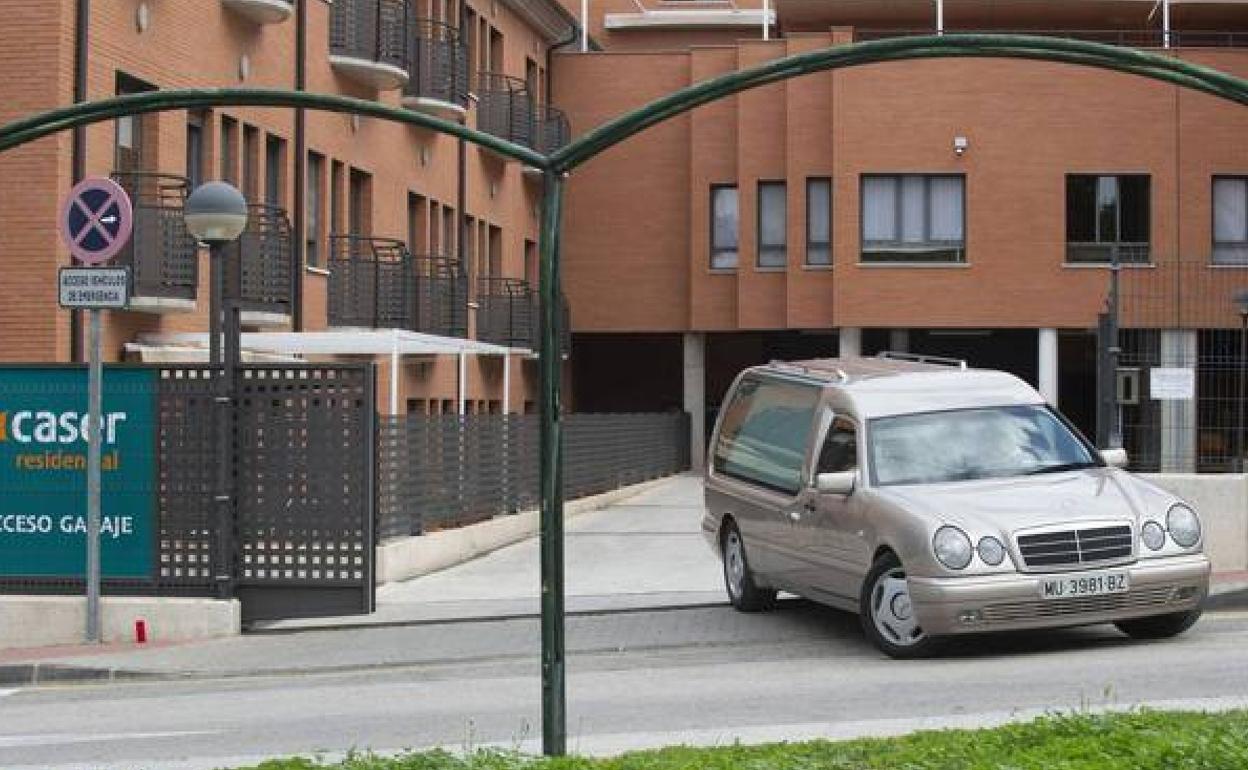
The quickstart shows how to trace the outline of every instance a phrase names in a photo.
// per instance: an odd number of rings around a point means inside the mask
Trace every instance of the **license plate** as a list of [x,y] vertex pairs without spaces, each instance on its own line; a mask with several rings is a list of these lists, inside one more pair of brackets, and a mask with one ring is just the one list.
[[1094,596],[1129,592],[1129,574],[1125,572],[1104,572],[1098,573],[1070,575],[1059,578],[1042,580],[1040,584],[1040,595],[1042,599],[1055,599]]

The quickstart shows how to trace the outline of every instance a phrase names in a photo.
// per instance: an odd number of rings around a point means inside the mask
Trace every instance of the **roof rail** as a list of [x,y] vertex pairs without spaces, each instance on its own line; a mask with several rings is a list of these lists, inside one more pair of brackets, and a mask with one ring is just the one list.
[[954,366],[964,371],[969,367],[964,359],[894,351],[881,351],[876,354],[877,358],[947,366]]
[[806,366],[800,363],[773,360],[767,365],[780,369],[786,369],[792,372],[808,376],[812,376],[821,377],[829,374],[833,374],[839,378],[840,382],[847,382],[850,378],[846,372],[839,368],[827,368]]

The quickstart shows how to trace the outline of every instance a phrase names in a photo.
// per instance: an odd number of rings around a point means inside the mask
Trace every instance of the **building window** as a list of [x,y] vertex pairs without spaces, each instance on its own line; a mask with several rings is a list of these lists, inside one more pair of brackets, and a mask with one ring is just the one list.
[[348,224],[350,233],[354,235],[363,236],[371,235],[371,175],[358,169],[352,168],[349,175]]
[[758,195],[757,266],[762,267],[785,267],[787,263],[787,215],[786,186],[784,182],[759,182],[758,187]]
[[1066,262],[1071,263],[1111,263],[1115,254],[1121,263],[1148,263],[1150,259],[1150,178],[1145,175],[1067,175],[1066,180],[1066,218],[1067,240]]
[[1248,265],[1248,177],[1213,177],[1213,263],[1221,265]]
[[188,112],[186,131],[186,175],[191,191],[203,184],[204,178],[204,135],[205,115],[201,112]]
[[425,197],[413,192],[409,192],[407,205],[408,211],[408,250],[415,255],[426,255],[428,251],[428,220],[427,201]]
[[489,271],[488,275],[498,278],[503,276],[503,254],[502,229],[496,226],[490,225],[488,232],[488,267]]
[[238,184],[237,144],[238,127],[236,119],[223,115],[221,123],[220,156],[220,179],[232,185]]
[[331,235],[346,235],[343,229],[343,193],[345,166],[341,161],[334,160],[331,164],[330,189],[330,200],[329,221]]
[[308,266],[321,266],[321,214],[324,203],[324,173],[325,161],[324,157],[314,152],[310,152],[307,161],[307,187],[305,226],[305,261]]
[[284,139],[269,134],[266,138],[265,153],[265,203],[273,207],[282,207],[284,203],[285,162],[286,144]]
[[260,132],[255,126],[243,125],[242,186],[242,191],[248,201],[256,201],[260,199],[259,179],[257,168],[260,163]]
[[738,191],[736,185],[712,185],[711,190],[711,269],[735,269],[738,264],[739,208]]
[[959,263],[965,261],[964,216],[964,177],[952,175],[908,175],[863,175],[862,180],[862,261],[874,263]]
[[832,264],[831,253],[831,180],[827,178],[808,178],[806,186],[806,265],[825,266]]
[[[152,160],[148,155],[145,138],[149,135],[155,140],[158,126],[154,123],[155,117],[150,115],[130,115],[117,118],[115,126],[115,147],[114,170],[121,173],[133,173],[147,171]],[[118,95],[136,94],[155,90],[154,86],[119,72],[116,79],[116,91]]]

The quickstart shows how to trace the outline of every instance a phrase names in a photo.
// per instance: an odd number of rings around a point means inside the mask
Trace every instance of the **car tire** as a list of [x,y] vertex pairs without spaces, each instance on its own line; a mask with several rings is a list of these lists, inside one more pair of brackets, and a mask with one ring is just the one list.
[[902,659],[919,658],[931,655],[938,647],[938,640],[925,634],[917,623],[905,579],[905,571],[899,558],[888,551],[874,562],[864,581],[860,598],[859,615],[864,634],[881,651],[893,658]]
[[760,612],[770,610],[775,606],[777,590],[760,587],[755,580],[747,559],[744,543],[739,530],[730,519],[723,527],[720,539],[722,563],[726,589],[732,606],[740,612]]
[[1169,638],[1179,635],[1196,623],[1202,613],[1202,609],[1198,608],[1190,611],[1120,621],[1113,623],[1119,630],[1134,639],[1145,640],[1153,640]]

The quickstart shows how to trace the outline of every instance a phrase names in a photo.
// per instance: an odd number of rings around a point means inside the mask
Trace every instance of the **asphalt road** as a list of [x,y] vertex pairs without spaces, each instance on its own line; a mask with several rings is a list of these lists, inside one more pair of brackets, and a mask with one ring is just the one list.
[[[569,729],[571,750],[596,754],[670,743],[710,743],[898,733],[918,728],[991,724],[1053,709],[1104,708],[1151,704],[1217,708],[1248,707],[1248,668],[1242,655],[1248,617],[1246,612],[1213,612],[1180,639],[1154,643],[1130,642],[1109,627],[983,638],[962,642],[941,659],[903,662],[882,659],[862,638],[853,616],[801,602],[789,602],[768,616],[742,616],[725,607],[610,614],[576,619],[570,624]],[[442,654],[375,656],[390,666],[350,672],[0,690],[0,767],[10,770],[33,768],[159,768],[183,770],[241,765],[276,755],[369,749],[387,752],[434,745],[456,748],[493,744],[536,750],[540,729],[539,675],[530,620],[456,624],[437,627]],[[323,658],[350,648],[423,646],[432,643],[430,626],[298,633],[269,642]]]

